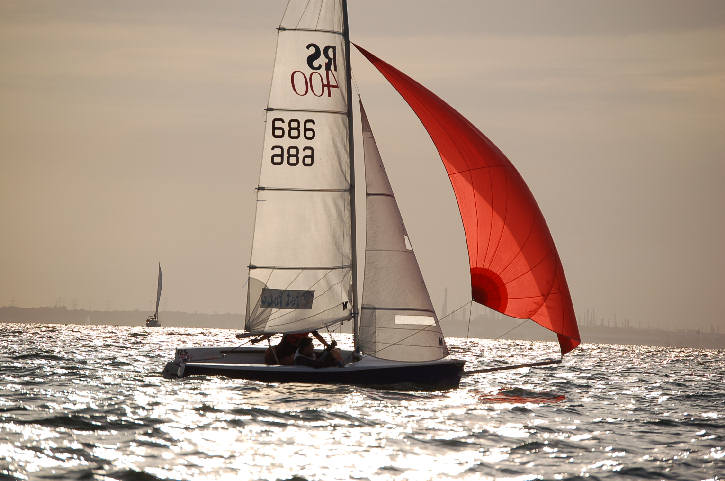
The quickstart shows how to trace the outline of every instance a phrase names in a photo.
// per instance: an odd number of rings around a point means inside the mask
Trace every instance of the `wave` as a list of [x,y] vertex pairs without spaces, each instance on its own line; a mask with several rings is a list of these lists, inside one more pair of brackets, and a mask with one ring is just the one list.
[[139,471],[132,469],[126,469],[128,470],[117,471],[109,473],[109,477],[115,480],[122,481],[174,481],[173,478],[160,478],[153,475],[147,472],[143,471]]
[[[111,480],[214,479],[234,474],[264,479],[431,479],[530,477],[567,480],[706,479],[721,471],[725,420],[721,414],[725,389],[717,367],[722,366],[722,356],[702,368],[691,353],[676,365],[688,376],[664,372],[673,350],[598,346],[575,351],[561,367],[465,378],[458,389],[446,391],[400,391],[344,386],[284,384],[199,377],[178,382],[164,381],[157,373],[179,343],[229,345],[229,331],[157,331],[146,336],[113,327],[69,328],[60,326],[55,336],[44,336],[42,346],[37,339],[44,331],[30,327],[7,343],[0,359],[0,452],[8,446],[12,460],[0,455],[0,481],[22,479],[107,479]],[[509,359],[513,344],[469,339],[459,353],[474,364],[482,359]],[[556,346],[520,341],[532,358],[543,358]]]
[[38,359],[56,361],[66,361],[67,358],[62,357],[52,354],[40,352],[33,353],[26,353],[15,356],[11,358],[15,360]]
[[86,417],[79,415],[72,415],[64,414],[54,416],[31,419],[15,419],[14,422],[18,424],[45,426],[43,427],[64,428],[79,431],[86,431],[121,430],[130,430],[153,426],[160,423],[160,420],[149,418],[144,418],[138,421],[130,420],[126,421],[120,420],[108,420],[104,417],[98,415]]
[[613,474],[615,479],[618,479],[622,477],[629,477],[635,479],[679,479],[679,476],[666,472],[655,470],[651,470],[641,467],[625,467]]

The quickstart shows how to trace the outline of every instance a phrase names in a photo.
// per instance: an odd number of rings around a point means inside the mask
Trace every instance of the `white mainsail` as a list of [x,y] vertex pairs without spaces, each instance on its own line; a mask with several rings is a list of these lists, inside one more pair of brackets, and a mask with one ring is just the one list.
[[366,234],[365,269],[360,327],[360,346],[364,353],[380,358],[399,361],[429,361],[443,358],[449,354],[415,255],[413,250],[362,103],[360,105],[362,123],[366,182]]
[[349,140],[347,58],[343,33],[344,25],[343,0],[290,0],[279,28],[277,51],[266,117],[266,129],[256,207],[255,229],[250,264],[245,328],[251,332],[290,332],[307,331],[352,318],[352,270],[350,152]]

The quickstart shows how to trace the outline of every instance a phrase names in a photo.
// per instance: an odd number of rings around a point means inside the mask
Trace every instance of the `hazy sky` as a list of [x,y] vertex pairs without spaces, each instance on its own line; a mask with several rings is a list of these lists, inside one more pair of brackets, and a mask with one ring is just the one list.
[[[265,0],[209,1],[1,1],[0,8],[0,305],[42,306],[57,303],[100,309],[153,308],[157,260],[166,271],[162,309],[210,312],[241,312],[266,106],[278,24],[286,2]],[[669,327],[722,327],[725,308],[725,193],[725,1],[397,1],[349,0],[352,39],[417,79],[458,109],[492,139],[518,168],[540,204],[561,255],[577,313],[596,307],[598,315]],[[447,287],[449,309],[470,299],[464,236],[452,191],[434,146],[410,109],[359,54],[353,55],[353,70],[435,306],[440,308]]]

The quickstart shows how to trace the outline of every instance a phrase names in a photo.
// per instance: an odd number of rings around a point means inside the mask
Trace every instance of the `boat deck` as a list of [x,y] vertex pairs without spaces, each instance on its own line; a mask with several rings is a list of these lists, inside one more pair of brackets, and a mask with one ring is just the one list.
[[[349,362],[343,367],[314,368],[305,366],[268,365],[264,363],[264,347],[222,347],[218,348],[177,348],[175,359],[166,366],[163,373],[167,377],[184,377],[192,375],[214,375],[271,382],[302,382],[401,387],[450,388],[458,386],[463,371],[464,361],[446,358],[436,361],[414,362],[402,362],[385,360],[367,356],[355,362]],[[352,351],[342,351],[343,359],[352,360]]]

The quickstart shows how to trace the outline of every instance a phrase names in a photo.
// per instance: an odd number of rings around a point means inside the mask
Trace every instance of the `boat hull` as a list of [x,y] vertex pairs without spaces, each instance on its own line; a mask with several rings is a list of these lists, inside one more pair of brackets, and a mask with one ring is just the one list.
[[[465,361],[451,359],[423,362],[402,362],[388,361],[365,356],[359,361],[347,364],[343,367],[315,368],[300,366],[267,365],[263,363],[264,348],[193,348],[177,350],[176,358],[164,368],[164,377],[183,377],[195,375],[211,375],[268,382],[294,382],[332,384],[346,384],[399,389],[403,388],[416,389],[448,389],[457,387],[461,378]],[[349,351],[343,352],[343,356],[350,355]]]

